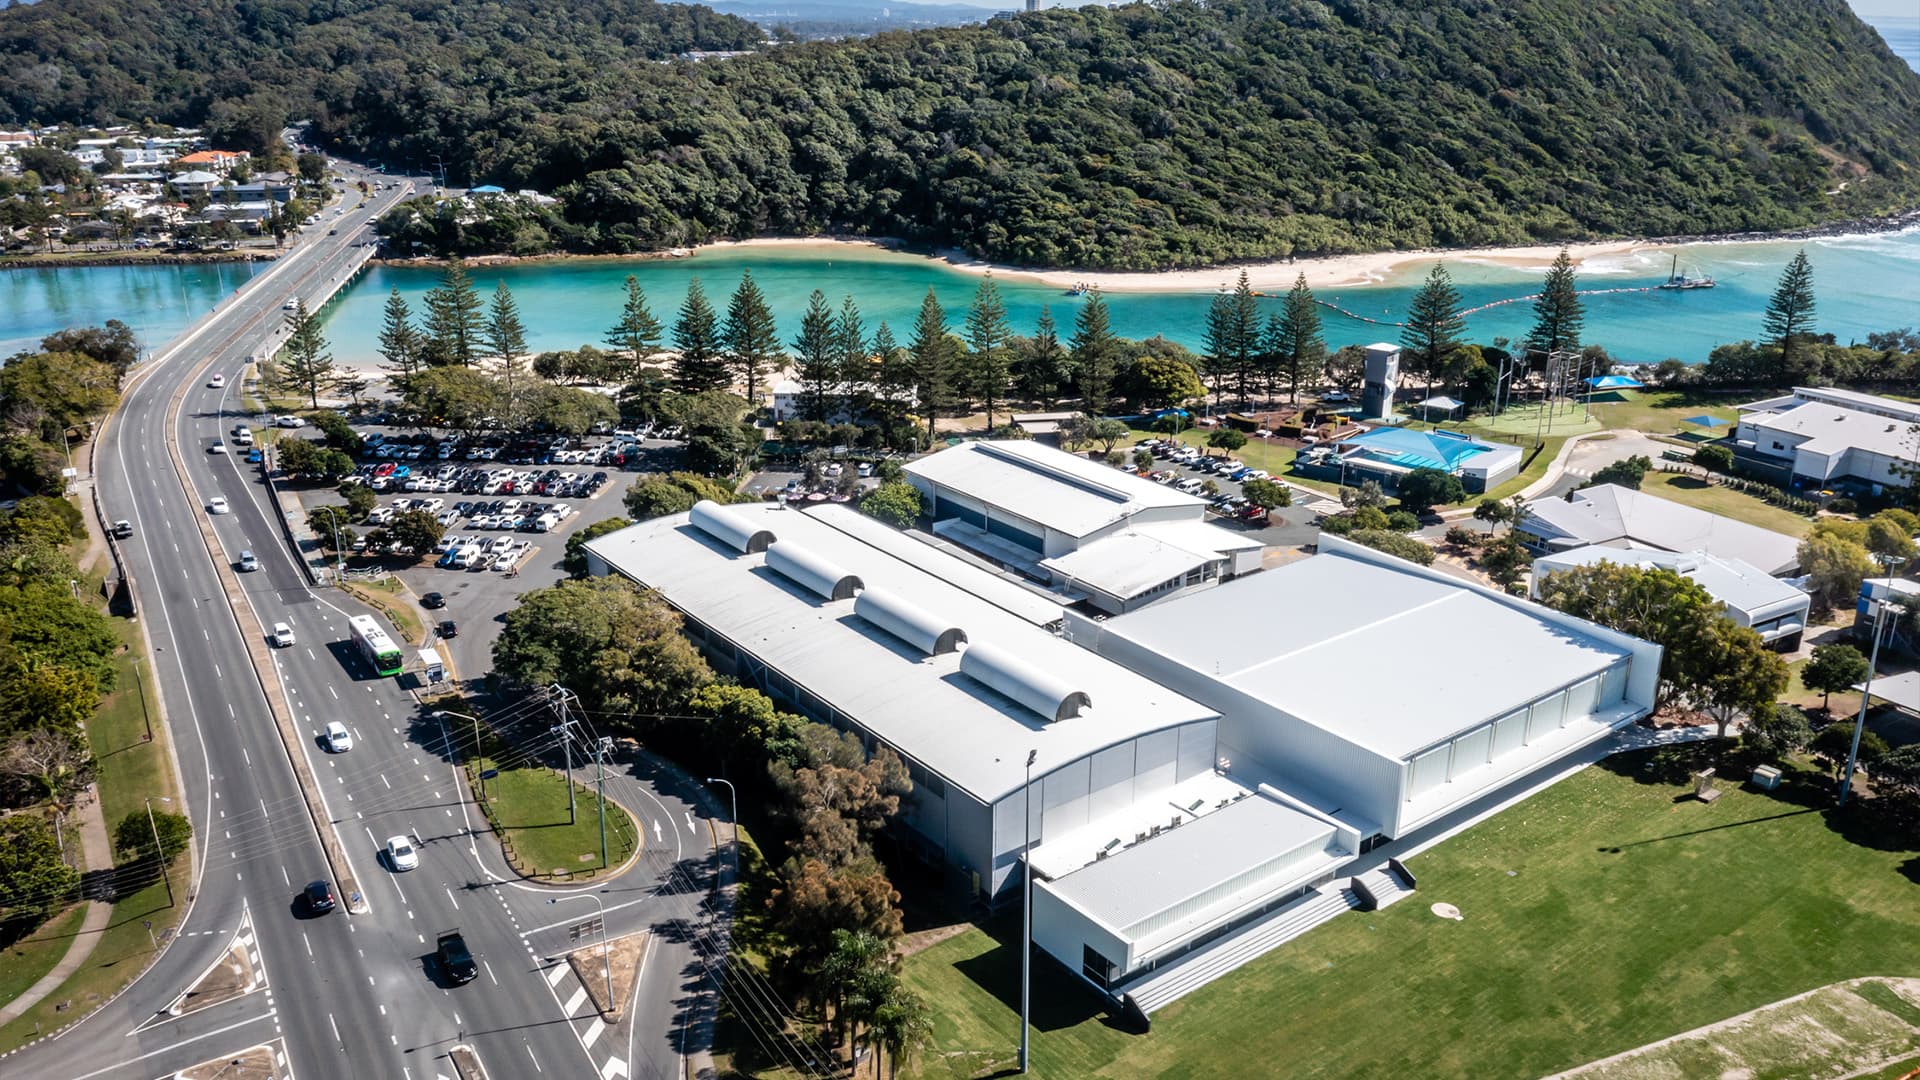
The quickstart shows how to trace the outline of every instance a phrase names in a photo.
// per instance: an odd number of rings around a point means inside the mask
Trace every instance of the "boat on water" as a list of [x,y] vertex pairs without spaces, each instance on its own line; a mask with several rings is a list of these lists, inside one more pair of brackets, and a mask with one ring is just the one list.
[[1669,278],[1657,288],[1668,290],[1687,290],[1712,288],[1716,286],[1715,280],[1710,275],[1694,276],[1678,271],[1676,252]]
[[1093,291],[1094,287],[1090,284],[1085,282],[1079,282],[1064,291],[1065,295],[1070,296],[1081,296]]

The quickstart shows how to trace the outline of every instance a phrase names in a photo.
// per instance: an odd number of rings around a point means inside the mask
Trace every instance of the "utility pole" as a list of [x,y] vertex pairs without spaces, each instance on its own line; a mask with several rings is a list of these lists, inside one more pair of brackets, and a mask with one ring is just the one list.
[[[175,900],[171,884],[169,867],[163,851],[157,831],[157,827],[151,806],[152,798],[146,798],[145,803],[156,851],[156,857],[159,861],[169,901],[169,908],[175,906]],[[171,797],[160,796],[162,802],[172,802]]]
[[596,763],[598,767],[597,784],[598,790],[600,842],[603,868],[610,868],[606,833],[605,760],[612,749],[612,737],[602,736],[597,743]]
[[569,825],[577,822],[575,796],[571,775],[571,751],[572,727],[575,721],[567,715],[566,704],[569,694],[563,687],[556,684],[549,688],[553,696],[551,704],[560,722],[550,730],[561,737],[566,770],[565,775],[569,806]]

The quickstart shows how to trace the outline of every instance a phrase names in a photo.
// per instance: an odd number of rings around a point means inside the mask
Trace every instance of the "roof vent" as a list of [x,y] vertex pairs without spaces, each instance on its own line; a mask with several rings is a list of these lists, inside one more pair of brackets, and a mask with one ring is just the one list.
[[777,538],[772,531],[759,527],[746,516],[711,500],[701,500],[694,505],[690,514],[691,523],[702,531],[741,552],[750,554],[765,551]]
[[851,599],[865,586],[861,579],[807,549],[788,541],[771,543],[766,549],[766,566],[828,601]]
[[855,598],[854,611],[868,622],[913,646],[929,656],[952,652],[967,641],[966,632],[896,594],[880,589],[865,589]]
[[1011,653],[986,644],[971,644],[961,655],[960,669],[962,673],[1016,701],[1050,721],[1056,721],[1079,716],[1082,710],[1092,707],[1090,696],[1026,660]]

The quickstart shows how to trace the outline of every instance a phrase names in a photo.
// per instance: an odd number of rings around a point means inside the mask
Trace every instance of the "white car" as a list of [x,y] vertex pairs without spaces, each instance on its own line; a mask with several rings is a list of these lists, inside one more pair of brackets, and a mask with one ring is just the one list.
[[410,839],[403,835],[389,837],[386,846],[386,852],[390,867],[397,873],[416,869],[419,865],[419,857]]
[[276,622],[272,628],[272,639],[275,646],[281,648],[292,647],[295,643],[295,635],[290,625],[284,622]]
[[225,382],[226,376],[222,373],[214,373],[210,378],[207,384],[208,387],[217,389],[225,387]]
[[226,514],[230,512],[230,507],[226,498],[222,496],[215,496],[208,502],[208,511],[212,514]]
[[296,429],[305,427],[307,422],[304,418],[296,416],[282,416],[276,418],[275,425],[282,428]]
[[208,448],[208,452],[214,454],[223,454],[227,453],[227,448],[224,442],[216,439],[212,443]]
[[345,725],[336,721],[327,724],[324,734],[324,740],[329,751],[336,753],[342,753],[350,751],[353,745],[353,740]]

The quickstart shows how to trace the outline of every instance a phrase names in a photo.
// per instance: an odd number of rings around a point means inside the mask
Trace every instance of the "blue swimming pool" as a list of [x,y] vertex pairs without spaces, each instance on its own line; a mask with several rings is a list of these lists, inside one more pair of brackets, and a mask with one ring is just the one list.
[[1443,431],[1419,431],[1384,426],[1346,440],[1348,445],[1361,447],[1363,456],[1409,469],[1430,468],[1455,473],[1467,458],[1486,452],[1489,448],[1461,435]]

